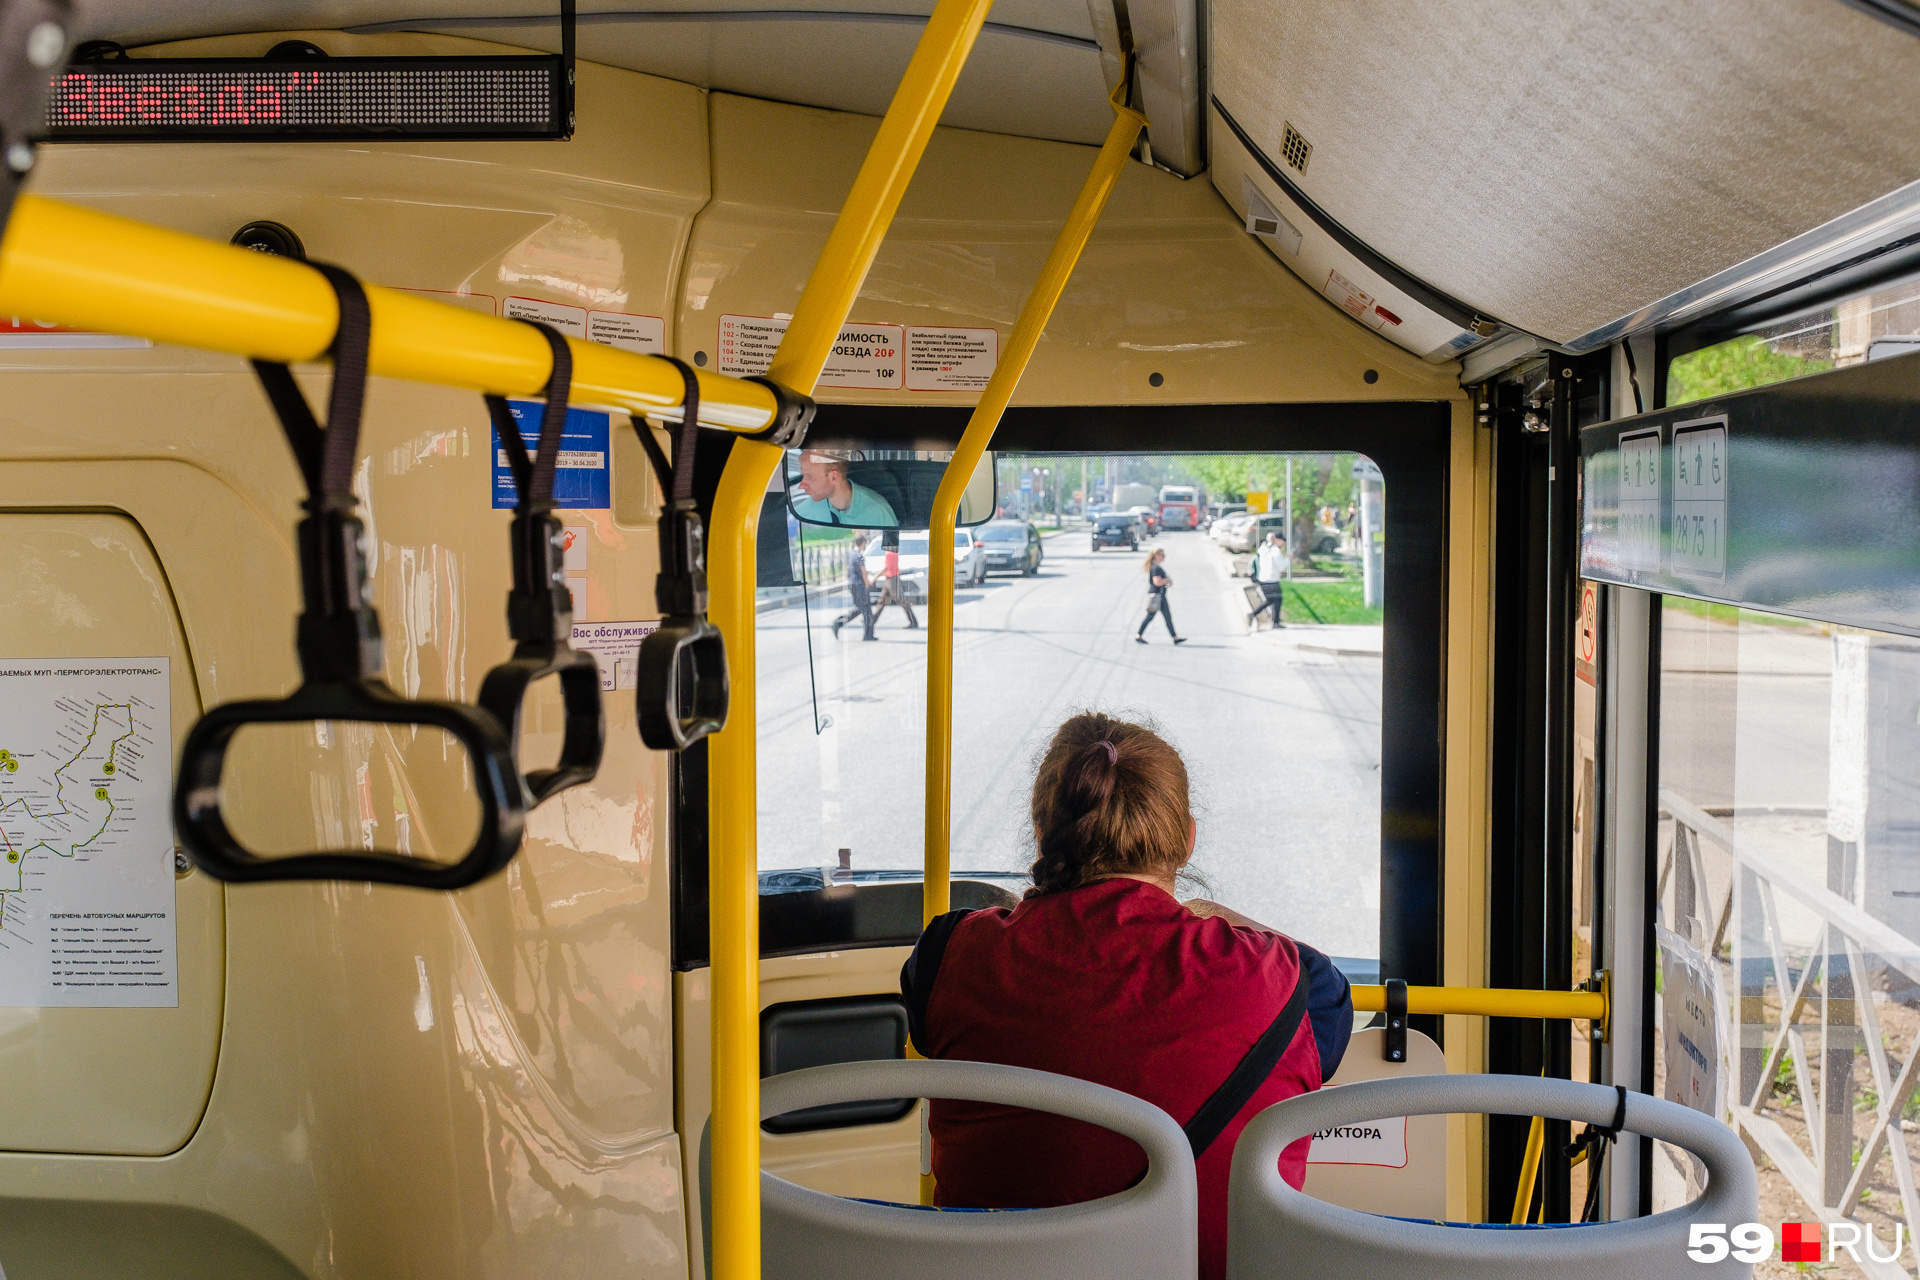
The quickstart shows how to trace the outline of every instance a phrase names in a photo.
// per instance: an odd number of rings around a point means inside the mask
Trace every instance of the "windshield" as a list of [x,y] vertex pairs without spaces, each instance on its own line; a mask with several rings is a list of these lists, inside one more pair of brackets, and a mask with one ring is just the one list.
[[1125,528],[1132,522],[1126,517],[1104,516],[1099,518],[1098,525],[1102,528]]
[[902,537],[899,541],[899,553],[903,555],[911,555],[926,556],[929,552],[929,542],[926,536],[917,537]]
[[1009,525],[987,526],[980,531],[981,538],[985,541],[992,542],[1025,541],[1026,534],[1023,527]]

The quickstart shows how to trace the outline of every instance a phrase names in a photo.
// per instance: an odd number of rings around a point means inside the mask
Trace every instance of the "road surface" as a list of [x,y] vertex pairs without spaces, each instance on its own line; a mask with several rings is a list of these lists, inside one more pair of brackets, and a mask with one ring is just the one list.
[[[1166,533],[1149,543],[1168,552],[1171,612],[1189,642],[1175,648],[1156,618],[1144,647],[1133,642],[1146,591],[1142,552],[1090,551],[1084,531],[1048,536],[1045,562],[1036,578],[993,576],[982,589],[961,588],[956,615],[955,744],[952,839],[955,870],[1024,870],[1035,854],[1026,815],[1033,769],[1054,728],[1075,711],[1094,709],[1154,723],[1188,762],[1199,833],[1193,865],[1206,882],[1191,888],[1333,954],[1367,959],[1378,955],[1380,682],[1379,628],[1298,627],[1247,635],[1242,580],[1228,579],[1226,558],[1203,533]],[[925,635],[892,609],[880,621],[877,642],[863,642],[857,620],[832,637],[833,609],[811,609],[813,684],[809,684],[807,609],[772,609],[759,615],[760,867],[834,865],[838,848],[849,848],[855,868],[919,867],[923,842]]]

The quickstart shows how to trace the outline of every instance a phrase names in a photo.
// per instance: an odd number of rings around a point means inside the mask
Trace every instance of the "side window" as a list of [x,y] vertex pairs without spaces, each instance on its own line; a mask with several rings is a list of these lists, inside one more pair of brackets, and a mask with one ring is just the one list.
[[1667,404],[1679,405],[1869,361],[1920,350],[1920,281],[1909,281],[1826,307],[1674,357],[1668,364]]

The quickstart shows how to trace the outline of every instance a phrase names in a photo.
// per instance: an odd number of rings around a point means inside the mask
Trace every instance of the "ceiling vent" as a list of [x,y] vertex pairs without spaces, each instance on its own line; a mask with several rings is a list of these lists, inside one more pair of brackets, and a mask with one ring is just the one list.
[[1284,124],[1284,135],[1282,149],[1282,155],[1287,164],[1297,171],[1304,173],[1312,153],[1312,145],[1289,123]]

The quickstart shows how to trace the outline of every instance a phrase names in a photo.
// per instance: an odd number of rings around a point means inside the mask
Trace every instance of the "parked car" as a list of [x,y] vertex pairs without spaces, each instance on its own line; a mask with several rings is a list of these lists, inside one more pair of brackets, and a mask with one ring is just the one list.
[[1036,573],[1043,559],[1043,550],[1038,530],[1025,520],[997,519],[976,527],[975,537],[982,545],[985,562],[984,572],[998,572],[1013,571],[1030,577]]
[[1331,555],[1339,553],[1343,536],[1340,530],[1332,525],[1323,523],[1316,525],[1311,545],[1309,549],[1311,554]]
[[1124,547],[1131,550],[1137,550],[1139,546],[1138,529],[1132,517],[1126,514],[1106,514],[1095,518],[1091,532],[1091,548],[1095,553],[1108,546]]
[[1284,513],[1268,512],[1250,516],[1247,520],[1236,525],[1231,533],[1223,540],[1223,544],[1229,551],[1245,553],[1251,552],[1267,539],[1268,533],[1277,532],[1285,539],[1287,532],[1287,518]]
[[1157,510],[1150,506],[1138,505],[1131,508],[1130,513],[1138,518],[1146,536],[1153,536],[1160,532],[1161,525]]
[[1218,503],[1210,505],[1202,515],[1200,526],[1201,530],[1210,532],[1215,523],[1228,516],[1245,513],[1247,509],[1243,503]]
[[1209,536],[1222,546],[1226,546],[1237,530],[1253,519],[1253,513],[1243,511],[1223,516],[1215,521],[1209,530]]
[[[926,601],[929,564],[929,531],[900,531],[899,538],[899,564],[902,592],[909,602],[917,604]],[[985,578],[986,555],[984,547],[975,542],[973,529],[956,529],[954,533],[955,584],[979,585]],[[880,538],[872,539],[864,555],[867,570],[877,583],[885,568],[885,549]]]

